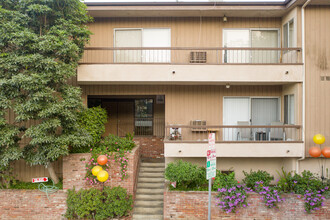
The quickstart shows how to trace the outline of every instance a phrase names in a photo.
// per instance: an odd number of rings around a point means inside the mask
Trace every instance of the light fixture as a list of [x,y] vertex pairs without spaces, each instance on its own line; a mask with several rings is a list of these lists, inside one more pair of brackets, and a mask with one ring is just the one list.
[[226,15],[224,15],[223,20],[223,22],[227,22],[227,18]]
[[230,88],[230,84],[226,84],[226,88],[229,89]]

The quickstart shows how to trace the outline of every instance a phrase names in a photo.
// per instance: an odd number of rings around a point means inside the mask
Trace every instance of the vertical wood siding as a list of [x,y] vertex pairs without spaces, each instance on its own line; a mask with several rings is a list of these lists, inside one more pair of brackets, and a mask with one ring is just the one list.
[[322,146],[330,146],[330,81],[321,81],[321,76],[326,76],[330,77],[330,25],[330,6],[308,6],[306,9],[305,39],[306,43],[306,127],[305,131],[306,149],[306,155],[308,155],[308,150],[311,146],[315,145],[312,140],[314,135],[320,133],[324,135],[327,141]]
[[[210,18],[202,17],[189,17],[187,18],[96,18],[94,23],[89,24],[89,28],[93,33],[89,46],[94,47],[114,47],[114,30],[117,28],[171,28],[171,47],[222,47],[222,28],[281,28],[281,18],[228,18],[228,22],[223,22],[221,17],[214,17]],[[104,63],[113,61],[113,51],[85,51],[85,54],[81,62],[89,62]],[[187,51],[172,51],[171,56],[177,63],[186,62],[186,55]],[[208,51],[208,57],[216,57],[215,52]]]
[[223,85],[219,86],[179,85],[147,85],[143,86],[139,85],[132,85],[128,86],[124,85],[104,85],[100,86],[82,86],[84,99],[86,100],[88,95],[112,95],[110,96],[117,95],[165,95],[165,121],[169,124],[189,124],[191,120],[207,120],[208,125],[217,125],[222,124],[222,105],[223,97],[228,96],[268,96],[280,97],[282,94],[282,86],[278,85],[273,86],[269,85],[265,86],[231,86],[230,89],[226,89]]

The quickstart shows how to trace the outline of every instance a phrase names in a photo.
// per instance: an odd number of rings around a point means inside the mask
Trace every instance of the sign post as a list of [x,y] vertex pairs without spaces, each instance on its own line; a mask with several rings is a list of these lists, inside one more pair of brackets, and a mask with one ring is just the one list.
[[209,194],[208,213],[208,220],[211,220],[211,182],[212,178],[216,176],[216,158],[215,139],[215,133],[210,133],[208,139],[208,144],[209,146],[207,152],[206,177],[209,181]]

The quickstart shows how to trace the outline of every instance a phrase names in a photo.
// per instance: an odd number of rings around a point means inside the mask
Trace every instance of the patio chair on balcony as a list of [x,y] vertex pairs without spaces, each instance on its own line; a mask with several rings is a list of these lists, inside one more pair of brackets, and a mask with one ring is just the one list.
[[[237,136],[237,140],[251,140],[251,132],[252,132],[251,128],[238,128]],[[249,121],[237,121],[237,125],[240,126],[248,126],[250,125]]]
[[[283,140],[284,142],[285,138],[285,135],[284,128],[270,128],[269,137],[269,141],[274,140]],[[282,122],[273,122],[272,121],[271,126],[282,126],[285,124]]]

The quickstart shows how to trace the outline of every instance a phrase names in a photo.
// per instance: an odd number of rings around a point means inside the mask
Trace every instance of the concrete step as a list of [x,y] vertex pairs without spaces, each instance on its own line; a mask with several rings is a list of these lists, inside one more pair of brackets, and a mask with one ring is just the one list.
[[161,168],[165,167],[165,163],[153,163],[147,162],[143,162],[140,164],[141,168],[144,167],[157,167]]
[[135,207],[134,209],[134,213],[139,214],[137,213],[146,214],[163,214],[163,207]]
[[145,200],[152,201],[156,200],[159,201],[163,201],[164,195],[162,194],[157,195],[153,194],[138,194],[137,192],[136,196],[136,200]]
[[160,173],[148,172],[140,172],[139,175],[139,177],[164,177],[164,173]]
[[139,177],[138,179],[138,183],[164,183],[165,179],[164,178],[156,177]]
[[163,215],[153,215],[137,214],[133,214],[133,220],[163,220]]
[[135,207],[163,207],[163,201],[156,201],[140,200],[135,200]]
[[164,167],[149,167],[145,166],[147,167],[142,167],[140,168],[140,172],[160,172],[164,173],[165,169]]
[[163,189],[164,187],[164,182],[162,183],[147,183],[141,182],[137,184],[137,189],[141,188],[142,190],[142,188],[153,189]]
[[155,189],[141,188],[137,188],[137,193],[142,194],[162,194],[164,193],[164,189]]

